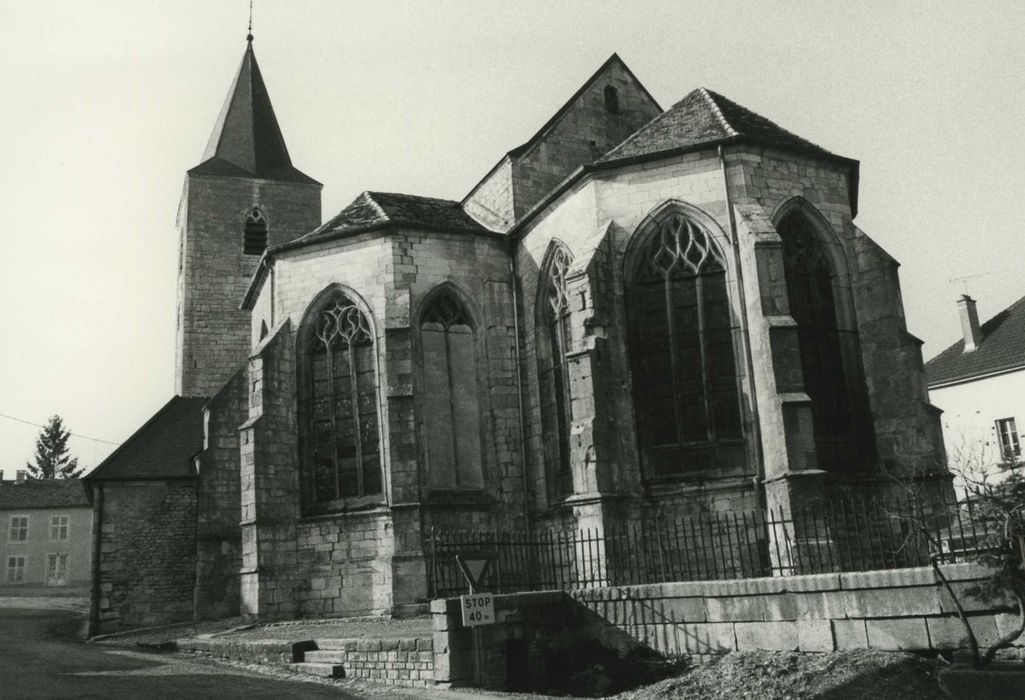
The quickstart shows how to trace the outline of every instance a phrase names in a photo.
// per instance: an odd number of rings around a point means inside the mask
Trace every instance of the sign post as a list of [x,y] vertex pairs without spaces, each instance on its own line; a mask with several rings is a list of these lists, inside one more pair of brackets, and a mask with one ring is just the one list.
[[481,657],[480,626],[494,624],[495,620],[494,609],[494,600],[492,594],[478,592],[491,564],[491,558],[486,552],[466,551],[456,555],[456,561],[468,584],[469,594],[460,597],[463,626],[471,628],[473,637],[476,687],[482,687],[482,662]]

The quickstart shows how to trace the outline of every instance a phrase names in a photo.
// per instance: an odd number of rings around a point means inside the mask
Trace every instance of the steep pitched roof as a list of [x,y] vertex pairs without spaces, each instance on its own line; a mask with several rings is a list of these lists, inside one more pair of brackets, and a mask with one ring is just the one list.
[[190,170],[190,174],[248,177],[292,182],[319,183],[293,167],[250,41],[247,46],[241,65],[214,128],[200,164]]
[[[449,200],[402,194],[365,191],[334,217],[313,231],[295,240],[271,247],[264,253],[264,260],[268,260],[279,252],[387,227],[406,225],[428,230],[493,235],[497,235],[466,214],[459,202]],[[267,274],[267,265],[261,263],[256,269],[240,305],[241,309],[251,309],[257,293]]]
[[925,364],[926,381],[929,388],[1018,368],[1025,368],[1025,296],[981,325],[982,340],[975,351],[964,353],[964,339],[959,340],[944,350]]
[[203,407],[208,399],[175,396],[118,448],[85,477],[88,481],[190,477],[195,475],[190,459],[202,449],[204,436]]
[[341,212],[312,232],[292,242],[275,247],[276,250],[292,247],[300,243],[307,243],[389,225],[409,225],[435,229],[474,232],[489,232],[486,228],[467,215],[460,203],[455,201],[402,194],[365,191]]
[[658,116],[604,156],[598,162],[605,162],[647,155],[667,150],[714,144],[729,140],[744,139],[766,145],[799,150],[833,158],[838,157],[828,151],[780,127],[770,120],[706,88],[697,88],[668,110]]
[[42,479],[29,479],[20,484],[14,481],[0,481],[0,510],[13,510],[39,508],[56,508],[89,507],[90,503],[82,479],[62,479],[58,480]]

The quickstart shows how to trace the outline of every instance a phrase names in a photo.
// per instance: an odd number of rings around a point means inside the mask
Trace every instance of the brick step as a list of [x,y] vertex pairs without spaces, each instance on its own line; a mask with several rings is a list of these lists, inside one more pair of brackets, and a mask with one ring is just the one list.
[[[330,678],[345,678],[345,671],[341,664],[313,662],[305,661],[291,664],[291,668],[294,672]],[[307,657],[311,652],[307,652]]]
[[377,639],[316,639],[317,648],[321,650],[374,651],[429,651],[433,649],[433,637],[420,637]]
[[303,654],[303,661],[307,662],[329,664],[343,664],[346,660],[346,652],[340,649],[330,650],[332,649],[325,650],[305,651]]

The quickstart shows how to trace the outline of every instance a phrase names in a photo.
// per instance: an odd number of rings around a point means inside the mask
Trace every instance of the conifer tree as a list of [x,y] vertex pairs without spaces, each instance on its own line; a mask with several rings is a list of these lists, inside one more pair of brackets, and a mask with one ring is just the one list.
[[83,472],[78,466],[78,457],[72,457],[67,447],[67,442],[71,435],[70,430],[66,429],[60,416],[55,414],[49,420],[37,439],[36,443],[35,464],[26,463],[30,478],[41,479],[60,479],[77,478]]

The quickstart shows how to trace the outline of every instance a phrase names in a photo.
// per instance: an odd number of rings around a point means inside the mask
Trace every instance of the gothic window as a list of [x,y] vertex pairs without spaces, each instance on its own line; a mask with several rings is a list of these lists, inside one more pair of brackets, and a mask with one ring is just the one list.
[[649,477],[671,477],[706,468],[743,466],[745,458],[739,396],[739,388],[724,259],[708,233],[681,213],[673,213],[658,223],[640,244],[639,256],[628,284],[629,338],[639,444]]
[[434,294],[422,316],[420,328],[424,388],[422,405],[427,466],[431,490],[454,490],[481,489],[483,485],[481,457],[480,414],[478,404],[478,381],[473,323],[465,307],[451,289],[443,288]]
[[795,212],[784,217],[776,227],[783,241],[784,266],[791,317],[796,321],[804,386],[812,404],[813,427],[819,467],[833,471],[849,461],[858,449],[854,439],[854,419],[847,375],[844,366],[833,285],[833,267],[811,223],[802,215]]
[[549,499],[572,493],[573,489],[570,461],[569,431],[570,427],[570,399],[567,354],[571,344],[569,302],[566,279],[571,260],[569,253],[565,248],[558,246],[553,248],[540,281],[541,287],[538,298],[538,320],[536,335],[541,401],[542,435]]
[[244,234],[244,254],[249,255],[260,255],[265,251],[268,241],[268,230],[266,220],[261,210],[257,207],[253,207],[247,215],[245,223]]
[[345,294],[336,291],[310,321],[300,375],[300,404],[302,424],[305,430],[304,449],[304,492],[307,510],[313,512],[332,510],[348,505],[360,505],[380,502],[382,483],[374,341],[367,318]]

